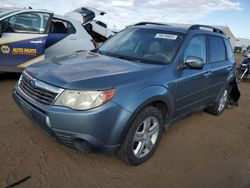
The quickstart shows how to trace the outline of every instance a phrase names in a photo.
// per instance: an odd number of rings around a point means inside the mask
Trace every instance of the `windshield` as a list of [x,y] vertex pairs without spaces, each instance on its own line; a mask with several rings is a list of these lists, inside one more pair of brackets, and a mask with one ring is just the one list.
[[175,56],[176,53],[183,39],[184,34],[180,33],[172,32],[164,30],[149,29],[141,28],[131,28],[123,31],[119,33],[105,43],[99,48],[99,52],[108,55],[116,57],[121,58],[132,60],[137,60],[142,62],[155,63],[162,63],[166,64],[171,62]]

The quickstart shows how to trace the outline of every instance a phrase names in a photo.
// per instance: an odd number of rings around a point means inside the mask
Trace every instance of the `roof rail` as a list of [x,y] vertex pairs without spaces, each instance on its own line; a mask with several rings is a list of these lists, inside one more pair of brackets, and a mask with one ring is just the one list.
[[134,26],[138,26],[150,24],[148,25],[168,25],[166,24],[154,22],[140,22],[133,25]]
[[210,26],[206,25],[200,25],[196,24],[198,25],[191,25],[193,26],[189,27],[189,30],[200,30],[202,28],[206,28],[210,29],[214,32],[219,33],[225,35],[225,33],[221,30],[215,27]]

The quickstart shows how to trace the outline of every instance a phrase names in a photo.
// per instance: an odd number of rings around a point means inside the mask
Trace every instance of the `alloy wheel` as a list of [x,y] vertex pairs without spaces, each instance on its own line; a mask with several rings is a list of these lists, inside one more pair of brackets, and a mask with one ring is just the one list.
[[149,117],[147,117],[139,126],[134,136],[133,143],[132,147],[134,155],[138,158],[141,158],[146,156],[153,148],[156,142],[159,135],[160,126],[157,118],[153,116]]
[[223,110],[225,107],[227,103],[228,97],[228,90],[225,90],[219,102],[219,109],[218,107],[219,112],[223,111]]

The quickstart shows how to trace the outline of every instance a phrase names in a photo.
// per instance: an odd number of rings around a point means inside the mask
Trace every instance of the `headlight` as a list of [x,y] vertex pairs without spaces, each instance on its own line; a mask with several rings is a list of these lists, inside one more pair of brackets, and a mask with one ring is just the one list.
[[98,91],[80,91],[70,90],[66,90],[59,96],[54,105],[58,106],[62,106],[77,110],[85,110],[97,107],[101,105],[106,103],[111,100],[115,93],[115,89],[110,89],[112,90]]

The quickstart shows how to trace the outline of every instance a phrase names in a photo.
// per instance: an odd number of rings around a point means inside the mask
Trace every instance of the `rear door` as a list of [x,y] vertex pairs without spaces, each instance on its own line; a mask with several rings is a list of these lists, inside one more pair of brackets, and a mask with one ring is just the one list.
[[226,46],[222,37],[213,35],[208,35],[208,48],[209,60],[208,60],[211,67],[212,74],[210,76],[210,83],[209,81],[210,88],[208,92],[209,94],[214,96],[214,100],[224,85],[227,79],[227,77],[233,70],[233,65],[235,62],[234,58],[232,57],[233,55],[232,53],[227,55]]
[[5,70],[11,71],[20,70],[36,62],[40,61],[44,59],[45,45],[47,35],[48,31],[48,27],[51,15],[52,14],[40,12],[26,12],[24,13],[20,13],[9,17],[1,21],[2,29],[3,27],[2,36],[0,39],[0,69]]

